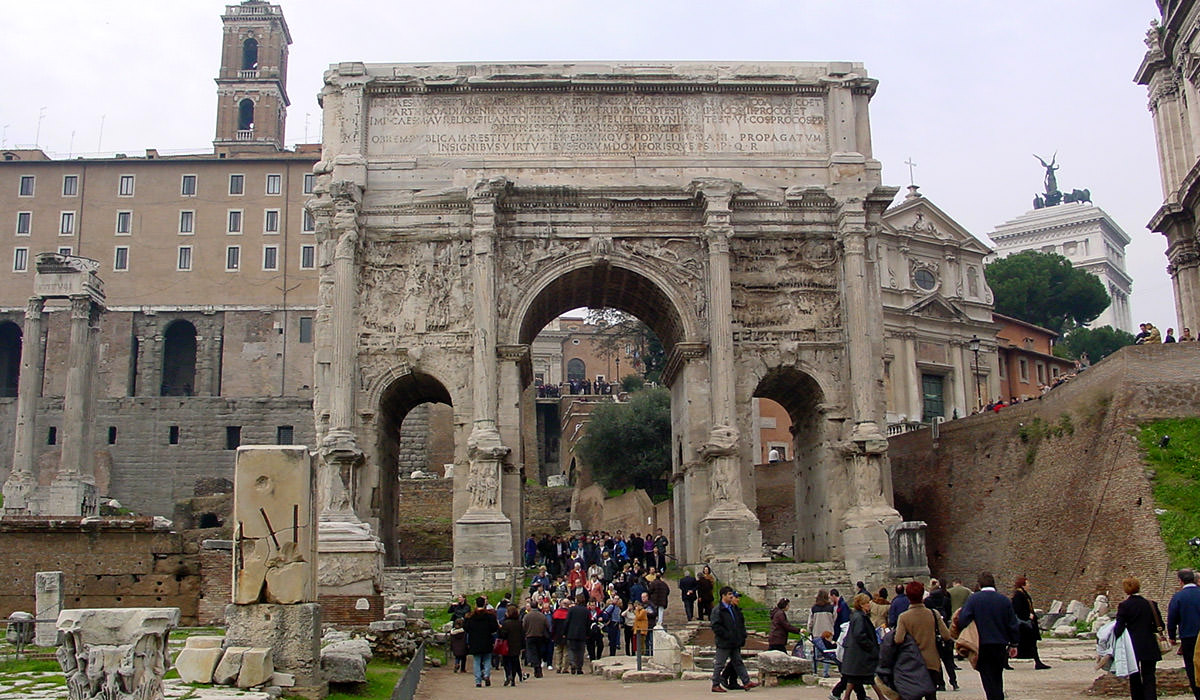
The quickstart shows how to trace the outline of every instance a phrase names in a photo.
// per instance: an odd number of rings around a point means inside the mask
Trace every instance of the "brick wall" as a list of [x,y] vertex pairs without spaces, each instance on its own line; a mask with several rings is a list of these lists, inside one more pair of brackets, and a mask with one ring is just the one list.
[[40,571],[63,571],[65,607],[180,607],[183,625],[197,625],[200,587],[200,564],[195,554],[185,554],[184,539],[176,533],[152,529],[150,518],[98,520],[84,523],[78,518],[5,518],[0,524],[0,584],[0,617],[6,617],[17,609],[35,613],[34,574]]
[[397,486],[396,533],[401,542],[399,551],[405,563],[439,561],[450,561],[453,557],[452,539],[453,527],[452,511],[453,489],[453,479],[410,480],[400,479]]
[[199,625],[224,625],[224,607],[232,602],[232,549],[214,549],[202,548],[198,556],[202,584],[197,605],[197,620]]
[[547,532],[553,534],[568,532],[571,512],[572,487],[531,487],[527,485],[525,491],[525,514],[524,519],[526,532],[522,534]]
[[755,486],[757,497],[756,512],[762,532],[764,544],[776,545],[782,543],[791,543],[796,530],[795,519],[795,466],[792,461],[755,465]]
[[[321,596],[318,601],[321,607],[321,619],[323,624],[332,624],[341,626],[360,627],[366,627],[372,622],[384,619],[384,602],[383,595],[361,596]],[[359,609],[359,603],[363,599],[369,606],[365,609]]]
[[[1151,486],[1134,430],[1141,424],[1156,419],[1200,415],[1200,343],[1126,347],[1044,397],[994,413],[944,423],[936,445],[926,429],[890,439],[890,450],[896,505],[905,518],[927,521],[930,564],[934,575],[973,581],[979,569],[991,569],[1006,590],[1016,575],[1028,575],[1036,604],[1047,605],[1052,598],[1090,600],[1099,592],[1121,599],[1120,580],[1130,573],[1142,578],[1144,594],[1163,600],[1173,588],[1152,499]],[[1038,441],[1029,436],[1037,418],[1049,426],[1070,422],[1071,430]]]

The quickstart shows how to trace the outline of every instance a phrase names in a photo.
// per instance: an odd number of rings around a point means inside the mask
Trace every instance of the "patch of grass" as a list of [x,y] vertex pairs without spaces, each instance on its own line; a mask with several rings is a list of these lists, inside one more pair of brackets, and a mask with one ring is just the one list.
[[57,661],[53,659],[9,659],[11,660],[0,661],[0,674],[10,674],[36,672],[61,672],[61,668]]
[[[1157,421],[1141,426],[1138,438],[1153,473],[1153,493],[1156,507],[1162,511],[1158,516],[1162,537],[1173,568],[1200,567],[1200,554],[1187,544],[1188,540],[1200,535],[1200,512],[1195,506],[1200,500],[1200,418],[1184,418]],[[1165,447],[1159,447],[1162,436],[1170,436],[1169,444]]]
[[206,636],[225,636],[225,629],[221,627],[209,626],[205,627],[192,627],[176,628],[169,633],[169,640],[183,640],[191,636],[197,635]]
[[738,603],[743,613],[747,630],[754,630],[765,634],[770,632],[770,615],[771,609],[763,603],[743,594],[740,598]]
[[405,664],[394,663],[376,659],[372,659],[368,664],[366,669],[367,683],[353,692],[348,691],[332,692],[327,696],[327,700],[388,700],[391,696],[394,687],[406,668]]

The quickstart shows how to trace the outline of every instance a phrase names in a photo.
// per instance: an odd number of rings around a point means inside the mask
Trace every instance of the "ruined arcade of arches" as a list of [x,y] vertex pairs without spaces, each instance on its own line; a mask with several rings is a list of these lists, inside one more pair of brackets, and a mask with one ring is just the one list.
[[880,184],[880,164],[872,159],[867,110],[876,82],[854,63],[450,65],[342,63],[328,70],[322,95],[325,140],[316,195],[309,205],[317,223],[321,270],[316,329],[316,419],[322,470],[323,520],[364,520],[389,540],[399,426],[407,412],[423,402],[449,403],[454,414],[454,569],[457,590],[491,588],[520,561],[523,483],[537,469],[530,344],[546,323],[573,307],[612,307],[639,317],[664,341],[672,413],[673,547],[681,562],[711,562],[720,573],[762,555],[753,484],[752,400],[770,397],[787,408],[794,427],[796,547],[799,560],[842,560],[857,578],[881,578],[888,567],[888,526],[896,523],[883,430],[882,313],[873,249],[880,216],[896,192]]

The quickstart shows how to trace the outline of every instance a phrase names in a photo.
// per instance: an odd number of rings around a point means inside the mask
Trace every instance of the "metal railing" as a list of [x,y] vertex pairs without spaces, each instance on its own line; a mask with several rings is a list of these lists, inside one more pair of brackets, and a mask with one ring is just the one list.
[[415,696],[420,680],[421,673],[425,664],[426,650],[426,645],[423,641],[418,647],[412,659],[403,674],[394,687],[391,696],[391,700],[412,700]]

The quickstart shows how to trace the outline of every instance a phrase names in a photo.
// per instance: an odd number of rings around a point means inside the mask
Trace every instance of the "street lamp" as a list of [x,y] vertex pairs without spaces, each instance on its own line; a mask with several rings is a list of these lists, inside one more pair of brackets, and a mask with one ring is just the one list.
[[974,354],[974,374],[977,392],[977,409],[982,410],[982,399],[979,375],[979,354],[981,342],[977,336],[974,334],[969,342],[969,348]]

